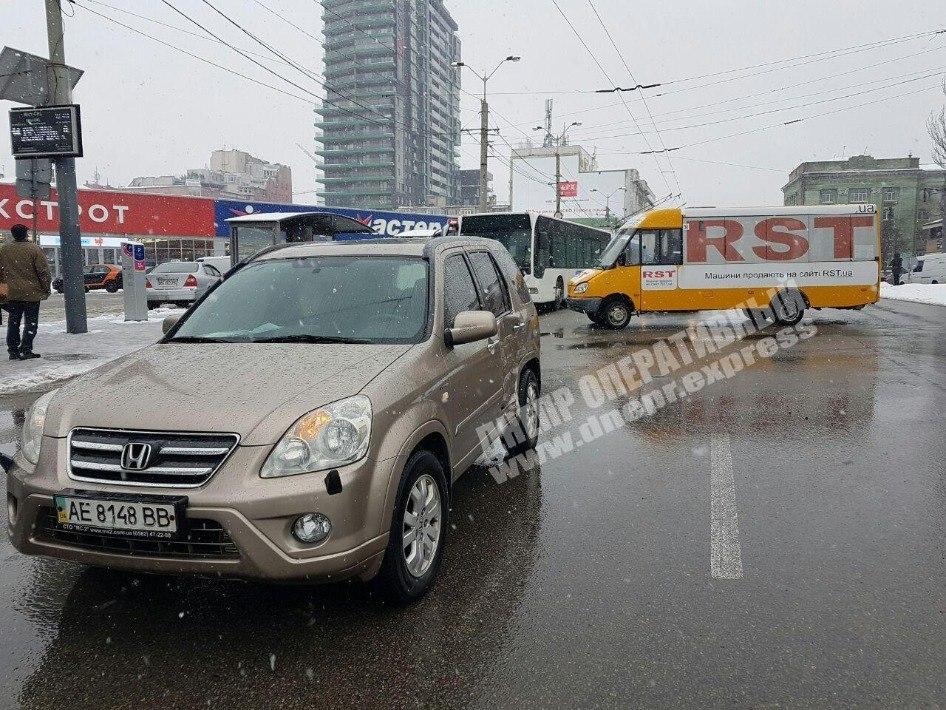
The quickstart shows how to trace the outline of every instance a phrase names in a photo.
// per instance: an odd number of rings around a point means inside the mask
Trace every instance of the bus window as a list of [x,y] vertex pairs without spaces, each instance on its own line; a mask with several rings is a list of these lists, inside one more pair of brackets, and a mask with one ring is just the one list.
[[667,229],[642,232],[643,253],[641,263],[647,265],[677,265],[682,264],[682,230]]
[[498,213],[494,214],[463,216],[460,223],[460,235],[465,236],[475,236],[497,240],[506,247],[521,270],[528,274],[532,269],[532,220],[528,213]]
[[261,250],[274,244],[277,226],[275,222],[259,222],[261,223],[238,225],[234,224],[231,228],[237,243],[238,261],[244,260],[252,256]]

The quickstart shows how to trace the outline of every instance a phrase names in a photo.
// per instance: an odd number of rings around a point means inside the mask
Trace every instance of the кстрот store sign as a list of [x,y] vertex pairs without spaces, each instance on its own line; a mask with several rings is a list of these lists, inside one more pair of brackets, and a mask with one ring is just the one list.
[[[214,203],[211,199],[116,192],[79,190],[80,228],[82,233],[99,234],[212,237],[214,233]],[[0,184],[0,230],[8,230],[13,224],[22,223],[32,227],[35,216],[38,231],[59,231],[59,211],[56,191],[52,191],[49,199],[34,201],[20,197],[12,184]]]

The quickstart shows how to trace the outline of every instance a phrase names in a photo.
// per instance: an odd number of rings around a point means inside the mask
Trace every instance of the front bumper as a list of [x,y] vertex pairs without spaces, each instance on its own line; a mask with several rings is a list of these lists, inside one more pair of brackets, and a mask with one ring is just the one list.
[[570,309],[580,313],[591,314],[598,311],[603,300],[602,298],[576,298],[570,297],[565,300],[565,306]]
[[[239,447],[206,484],[197,489],[143,488],[71,481],[65,471],[66,440],[45,438],[40,462],[33,473],[19,457],[7,474],[8,512],[16,510],[8,524],[8,534],[14,547],[24,554],[47,556],[90,565],[153,573],[176,574],[199,574],[289,582],[328,582],[358,576],[368,579],[378,572],[389,535],[382,522],[383,492],[379,499],[377,481],[387,481],[395,460],[380,462],[369,459],[338,469],[343,491],[329,496],[324,483],[328,471],[277,479],[259,479],[258,472],[271,447]],[[224,530],[238,554],[196,557],[191,554],[139,554],[134,551],[104,551],[50,536],[39,523],[54,505],[53,497],[65,490],[78,490],[92,494],[100,492],[135,495],[187,496],[186,521],[211,521]],[[328,538],[317,546],[302,545],[290,535],[295,517],[306,512],[320,512],[329,517],[334,527]]]

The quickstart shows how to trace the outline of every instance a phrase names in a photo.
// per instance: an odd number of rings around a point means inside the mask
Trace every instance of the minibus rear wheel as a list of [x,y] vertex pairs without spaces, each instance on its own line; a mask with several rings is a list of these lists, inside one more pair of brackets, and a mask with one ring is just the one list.
[[803,316],[806,305],[804,298],[800,292],[793,290],[781,291],[772,299],[770,306],[773,316],[777,323],[784,325],[794,325],[801,321]]
[[602,320],[602,324],[611,329],[618,330],[625,328],[628,324],[633,314],[633,307],[630,301],[626,297],[616,295],[608,297],[602,305],[599,313]]

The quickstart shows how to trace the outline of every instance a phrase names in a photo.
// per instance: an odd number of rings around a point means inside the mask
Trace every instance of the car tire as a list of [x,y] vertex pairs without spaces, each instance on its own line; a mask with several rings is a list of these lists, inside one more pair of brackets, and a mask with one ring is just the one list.
[[54,288],[56,292],[61,294],[64,293],[64,287],[61,285],[55,285]]
[[603,318],[598,311],[594,311],[594,312],[586,314],[592,323],[598,326],[604,326],[605,324]]
[[116,293],[119,289],[119,284],[113,281],[106,284],[104,289],[109,293]]
[[525,369],[520,376],[517,396],[518,406],[516,417],[517,430],[514,437],[507,433],[508,439],[504,438],[504,443],[510,457],[536,448],[540,430],[540,410],[538,401],[540,392],[539,381],[534,371],[530,369]]
[[788,290],[777,293],[770,303],[770,307],[774,320],[781,325],[793,326],[802,320],[806,306],[804,298],[800,292],[796,290]]
[[147,307],[149,310],[158,308],[161,304],[160,302],[156,301],[148,301],[147,303]]
[[611,296],[603,303],[599,312],[602,319],[602,324],[609,329],[620,330],[627,326],[633,314],[633,308],[629,300],[622,296]]
[[[430,451],[420,450],[413,453],[404,468],[393,512],[388,544],[380,570],[374,581],[380,593],[392,603],[400,605],[407,604],[421,598],[431,587],[440,567],[448,528],[449,500],[445,471],[439,459]],[[423,552],[429,549],[430,534],[436,523],[436,538],[430,558]],[[418,509],[424,489],[432,492],[427,504],[430,508]],[[414,542],[404,542],[413,529],[415,536]],[[428,547],[416,542],[417,530]]]

